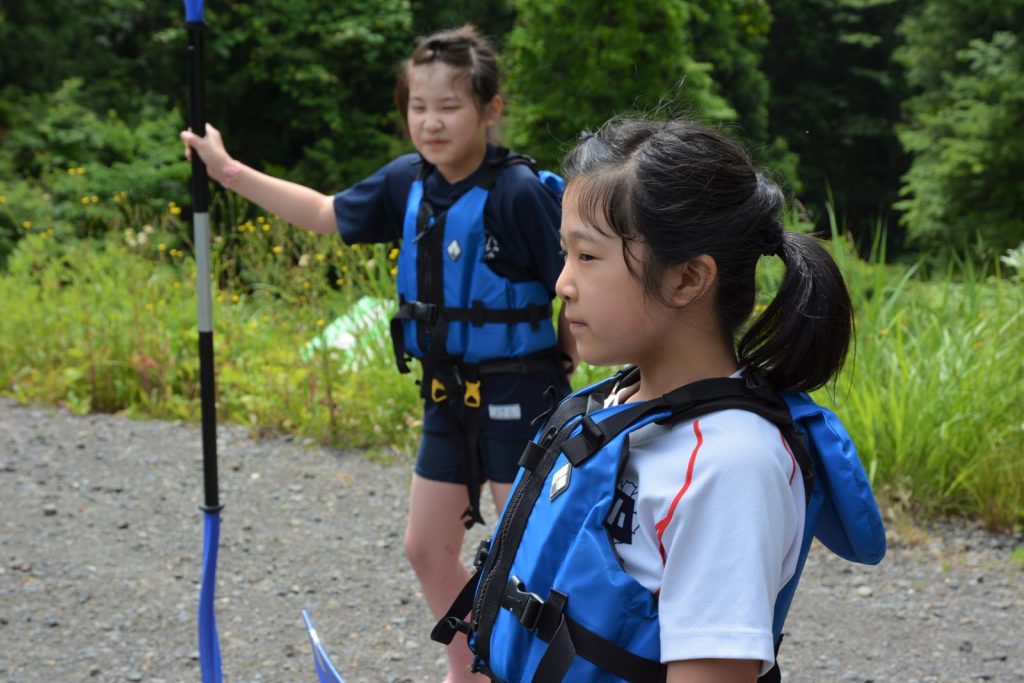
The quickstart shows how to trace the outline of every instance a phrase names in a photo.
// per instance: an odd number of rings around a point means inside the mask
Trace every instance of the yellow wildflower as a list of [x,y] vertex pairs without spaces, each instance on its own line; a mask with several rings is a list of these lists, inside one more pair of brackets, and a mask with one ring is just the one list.
[[280,254],[283,252],[283,248],[279,245],[275,245],[272,249],[273,254]]
[[81,197],[80,201],[83,205],[87,205],[90,203],[90,199],[88,196],[85,196]]
[[152,312],[154,309],[154,305],[151,303],[147,303],[144,307],[147,312]]
[[177,216],[181,214],[182,210],[179,206],[174,206],[169,209],[169,210],[172,215]]
[[94,204],[99,203],[99,197],[96,195],[94,195],[90,197],[90,201]]
[[265,223],[267,221],[266,220],[264,216],[258,216],[257,218],[257,222],[261,224]]
[[182,285],[181,284],[180,282],[176,281],[173,284],[173,288],[176,289],[180,289]]
[[158,250],[161,251],[165,251],[166,249],[166,244],[162,243],[158,244]]
[[316,253],[315,257],[318,262],[323,262],[326,258],[324,254],[320,253]]
[[388,258],[389,260],[393,261],[397,259],[399,253],[399,249],[397,248],[392,248],[389,253]]
[[231,299],[233,303],[238,303],[240,300],[240,296],[237,294],[232,294]]
[[397,268],[394,267],[390,269],[390,273],[392,277],[396,276],[397,274]]
[[317,319],[316,322],[316,326],[318,327],[322,327],[325,325],[325,321],[322,319]]
[[3,204],[7,202],[7,197],[3,195],[0,195],[0,204]]
[[22,225],[23,229],[28,230],[32,228],[32,222],[28,220],[23,220]]
[[879,330],[879,334],[883,336],[885,336],[889,334],[889,329],[888,327],[884,327]]

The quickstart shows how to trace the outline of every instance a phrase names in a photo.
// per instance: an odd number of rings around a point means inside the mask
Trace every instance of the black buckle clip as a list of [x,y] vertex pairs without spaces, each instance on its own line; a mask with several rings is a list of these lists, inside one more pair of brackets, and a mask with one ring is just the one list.
[[478,569],[485,563],[489,554],[491,539],[486,539],[481,541],[474,557],[473,566]]
[[437,305],[418,301],[407,302],[411,309],[411,318],[417,321],[423,321],[432,325],[437,321],[439,307]]
[[544,604],[544,600],[539,595],[525,591],[525,585],[517,576],[511,576],[506,586],[502,600],[502,606],[511,611],[528,631],[534,631],[537,627]]

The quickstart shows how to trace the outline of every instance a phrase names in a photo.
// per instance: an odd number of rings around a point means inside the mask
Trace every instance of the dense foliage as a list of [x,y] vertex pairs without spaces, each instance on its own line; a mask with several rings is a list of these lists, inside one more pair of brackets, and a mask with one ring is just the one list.
[[[407,147],[392,101],[394,69],[418,35],[468,21],[478,24],[502,49],[509,82],[506,140],[553,167],[580,131],[626,109],[682,113],[723,124],[781,178],[820,229],[830,204],[865,250],[878,226],[887,227],[890,248],[912,253],[954,243],[999,252],[1024,241],[1022,99],[1024,0],[733,0],[729,2],[678,0],[499,0],[345,0],[326,4],[309,0],[224,0],[207,4],[207,117],[222,128],[233,152],[248,162],[327,191],[342,187]],[[9,201],[0,214],[0,260],[20,234],[10,228],[41,216],[37,199],[54,193],[45,175],[59,168],[59,143],[74,137],[67,114],[54,131],[47,128],[48,107],[59,105],[90,127],[62,169],[107,166],[113,148],[118,163],[153,167],[167,180],[169,156],[148,146],[172,145],[185,98],[182,7],[137,0],[23,0],[0,5],[0,194]],[[130,186],[116,179],[92,185],[102,203],[118,194],[176,196],[139,172]],[[129,130],[147,140],[130,161],[122,141]]]
[[603,0],[517,0],[517,23],[508,41],[509,142],[540,160],[543,164],[555,167],[583,129],[592,129],[618,112],[669,106],[709,119],[734,121],[737,112],[726,102],[710,75],[711,65],[698,61],[694,55],[689,3],[673,0],[642,0],[626,3]]
[[1019,29],[1024,25],[1024,2],[1016,0],[978,2],[974,0],[933,0],[916,8],[906,16],[900,29],[906,41],[897,54],[914,95],[903,103],[908,123],[900,128],[900,138],[913,160],[904,178],[900,208],[911,239],[923,249],[945,244],[965,245],[978,240],[998,252],[1024,241],[1024,46]]
[[823,219],[827,202],[832,204],[861,242],[867,244],[878,221],[887,222],[905,163],[894,129],[898,116],[903,81],[890,59],[895,43],[895,27],[907,4],[904,0],[777,0],[772,3],[773,22],[769,48],[765,51],[764,68],[771,85],[769,120],[773,134],[784,138],[799,158],[798,174],[804,189],[800,197],[818,223]]

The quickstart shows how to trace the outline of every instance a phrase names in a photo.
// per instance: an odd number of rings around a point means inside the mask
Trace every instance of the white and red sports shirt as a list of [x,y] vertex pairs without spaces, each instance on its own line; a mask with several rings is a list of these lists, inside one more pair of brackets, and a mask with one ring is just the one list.
[[[665,426],[651,423],[630,434],[628,460],[619,480],[617,498],[607,522],[625,570],[648,590],[658,594],[662,661],[710,658],[762,660],[762,674],[775,662],[772,623],[776,596],[795,571],[804,527],[805,497],[800,469],[776,425],[752,413],[735,409],[706,414],[696,419]],[[608,406],[627,401],[636,389],[634,384],[609,397]]]

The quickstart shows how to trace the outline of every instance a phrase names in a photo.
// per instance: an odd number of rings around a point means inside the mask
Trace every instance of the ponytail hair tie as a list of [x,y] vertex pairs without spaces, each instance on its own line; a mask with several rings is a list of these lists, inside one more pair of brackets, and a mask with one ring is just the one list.
[[775,256],[780,255],[784,241],[785,235],[785,230],[783,226],[776,221],[772,221],[762,230],[762,237],[760,245],[760,254],[764,256]]
[[471,41],[468,37],[462,36],[457,36],[450,38],[435,38],[431,39],[425,44],[425,48],[434,52],[438,52],[454,48],[467,48],[471,45]]

